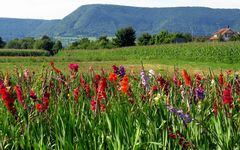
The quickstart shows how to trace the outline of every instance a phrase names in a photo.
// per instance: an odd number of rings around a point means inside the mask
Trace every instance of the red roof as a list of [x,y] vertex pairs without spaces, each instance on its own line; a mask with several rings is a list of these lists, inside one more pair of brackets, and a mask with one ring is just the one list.
[[[212,37],[211,36],[209,40],[218,40],[219,39],[219,35],[224,35],[225,33],[234,34],[236,33],[230,28],[228,27],[224,28],[223,28],[214,33]],[[216,35],[218,36],[213,36]]]
[[218,34],[222,35],[228,32],[233,33],[235,32],[230,28],[223,28],[214,33],[215,34],[213,35]]

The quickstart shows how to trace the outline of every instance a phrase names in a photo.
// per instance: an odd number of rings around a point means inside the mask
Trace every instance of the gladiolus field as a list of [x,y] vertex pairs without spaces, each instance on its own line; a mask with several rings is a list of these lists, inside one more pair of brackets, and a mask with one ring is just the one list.
[[55,63],[51,62],[50,64],[38,72],[17,69],[12,73],[0,74],[0,149],[225,149],[239,149],[240,131],[240,83],[239,72],[230,70],[223,70],[219,73],[210,72],[206,74],[202,73],[191,74],[187,70],[175,68],[172,73],[161,74],[154,70],[145,70],[143,65],[140,70],[113,65],[111,70],[96,70],[92,67],[84,71],[80,71],[81,65],[74,63],[65,66],[70,71],[63,71],[57,67]]

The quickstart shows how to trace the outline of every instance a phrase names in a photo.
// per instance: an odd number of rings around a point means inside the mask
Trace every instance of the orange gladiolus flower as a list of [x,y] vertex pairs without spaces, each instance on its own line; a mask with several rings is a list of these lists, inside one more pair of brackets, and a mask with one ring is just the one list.
[[117,80],[117,74],[116,74],[112,72],[111,72],[108,79],[109,81],[116,82]]
[[129,84],[128,75],[125,75],[120,82],[121,87],[121,91],[126,94],[127,94],[127,92],[129,88]]
[[61,74],[61,71],[54,66],[54,62],[52,61],[51,60],[50,64],[52,68],[57,74]]
[[183,70],[182,73],[182,75],[185,81],[185,84],[190,87],[191,87],[191,79],[186,70]]

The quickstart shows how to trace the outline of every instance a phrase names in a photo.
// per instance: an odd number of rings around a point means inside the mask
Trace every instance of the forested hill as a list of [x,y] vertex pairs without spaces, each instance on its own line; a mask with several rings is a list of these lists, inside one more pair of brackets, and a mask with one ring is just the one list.
[[43,29],[46,28],[48,29],[46,30],[52,29],[50,28],[54,23],[54,25],[59,21],[57,20],[48,20],[30,19],[24,19],[6,18],[0,18],[0,37],[1,37],[5,40],[10,40],[16,38],[20,38],[28,36],[33,36],[37,35],[38,31],[41,31],[37,29],[39,28]]
[[37,36],[45,35],[56,36],[97,36],[106,35],[113,36],[117,29],[124,27],[131,26],[139,33],[143,32],[156,33],[160,32],[162,30],[167,30],[171,32],[187,32],[196,35],[209,35],[211,34],[220,28],[228,26],[237,31],[240,31],[240,9],[214,9],[202,7],[183,7],[161,8],[149,8],[135,7],[112,5],[102,5],[97,4],[93,5],[86,5],[82,6],[61,20],[31,20],[11,19],[0,19],[0,35],[4,38],[8,37]]

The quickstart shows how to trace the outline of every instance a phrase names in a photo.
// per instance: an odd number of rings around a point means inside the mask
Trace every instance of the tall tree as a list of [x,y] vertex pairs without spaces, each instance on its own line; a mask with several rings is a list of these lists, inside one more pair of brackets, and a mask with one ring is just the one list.
[[141,37],[138,37],[137,42],[138,45],[150,45],[150,41],[152,37],[149,33],[143,33],[139,36]]
[[4,47],[6,43],[2,40],[2,37],[0,37],[0,48],[3,48]]
[[59,41],[59,40],[55,42],[52,49],[55,51],[58,51],[62,49],[63,47],[61,41]]
[[131,27],[126,27],[128,28],[123,28],[118,30],[115,34],[116,38],[113,39],[114,44],[119,47],[130,46],[136,45],[135,44],[136,34],[134,29]]
[[40,39],[35,41],[34,46],[35,49],[42,49],[50,51],[52,50],[54,43],[51,39],[51,38],[45,35],[46,36],[44,36]]

